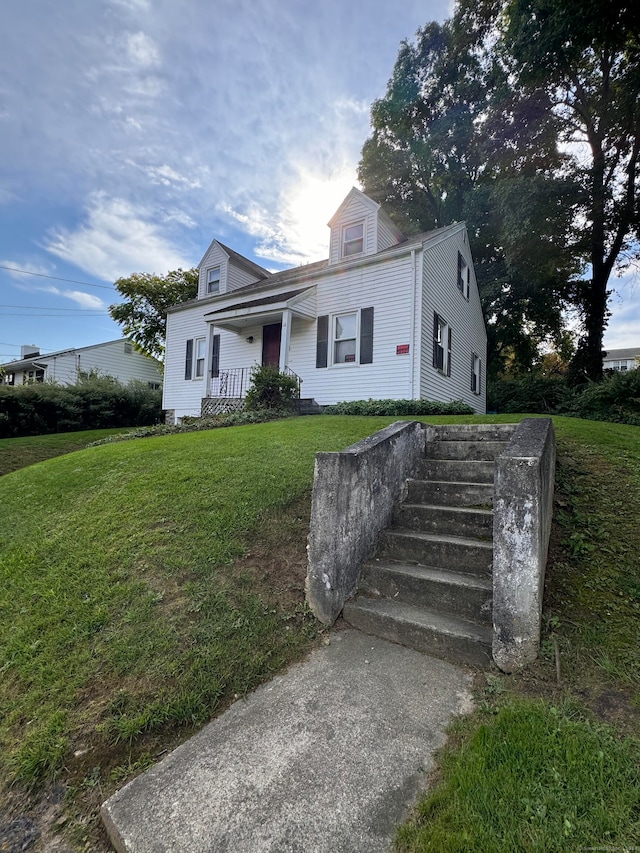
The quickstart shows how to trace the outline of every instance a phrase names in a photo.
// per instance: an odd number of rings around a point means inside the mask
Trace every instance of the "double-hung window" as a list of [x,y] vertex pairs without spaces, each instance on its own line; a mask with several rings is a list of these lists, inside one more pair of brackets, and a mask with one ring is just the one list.
[[471,375],[471,391],[475,394],[479,395],[481,392],[481,358],[476,354],[472,352]]
[[354,311],[331,315],[318,316],[317,325],[316,368],[322,368],[349,364],[354,365],[364,365],[373,363],[374,307],[368,307]]
[[470,268],[462,256],[461,252],[458,252],[458,278],[457,285],[465,299],[469,299],[470,281]]
[[200,379],[204,377],[206,354],[206,338],[189,339],[186,342],[185,365],[185,380]]
[[363,253],[364,249],[364,222],[345,226],[342,233],[342,257],[348,257]]
[[447,323],[441,316],[434,312],[433,333],[433,367],[446,376],[451,376],[451,359],[452,337],[451,327]]
[[221,267],[215,267],[207,271],[207,294],[215,294],[219,293],[220,289]]
[[356,312],[338,315],[333,318],[333,364],[356,363],[356,349],[358,329],[358,316]]

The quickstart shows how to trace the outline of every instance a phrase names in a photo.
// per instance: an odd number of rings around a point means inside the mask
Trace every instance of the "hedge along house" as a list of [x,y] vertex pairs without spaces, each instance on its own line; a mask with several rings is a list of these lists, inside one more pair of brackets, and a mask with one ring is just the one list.
[[201,261],[198,297],[168,311],[163,405],[170,423],[184,416],[240,408],[255,365],[272,364],[300,378],[301,396],[324,406],[344,400],[371,399],[427,399],[447,402],[461,399],[479,413],[486,412],[485,376],[486,334],[465,224],[459,223],[407,239],[379,205],[353,187],[330,221],[329,259],[272,274],[214,239]]

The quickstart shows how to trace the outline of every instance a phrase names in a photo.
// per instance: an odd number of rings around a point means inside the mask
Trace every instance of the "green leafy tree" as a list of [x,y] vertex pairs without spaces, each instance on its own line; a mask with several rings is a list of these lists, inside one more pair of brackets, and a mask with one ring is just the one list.
[[124,333],[133,340],[139,350],[149,356],[163,361],[166,336],[166,315],[169,307],[196,297],[198,285],[198,269],[185,270],[179,269],[162,276],[146,273],[135,273],[130,276],[118,279],[114,285],[125,301],[109,306],[109,312],[112,319],[122,326]]
[[494,0],[483,0],[478,4],[464,0],[470,20],[482,16],[500,30],[497,49],[523,104],[545,97],[550,109],[530,122],[526,132],[534,133],[549,120],[558,125],[558,138],[567,153],[564,167],[568,178],[582,190],[577,219],[587,277],[576,285],[575,302],[583,318],[583,331],[572,366],[574,378],[602,378],[602,340],[608,317],[608,286],[612,272],[639,257],[640,211],[637,188],[640,181],[640,21],[636,3],[617,0],[509,0],[501,3]]
[[[521,119],[506,130],[496,121],[494,104],[512,96],[507,69],[499,59],[478,49],[477,43],[488,31],[476,20],[471,33],[456,16],[443,24],[431,23],[418,32],[415,44],[403,43],[385,96],[372,105],[372,134],[364,146],[358,174],[365,191],[389,209],[400,228],[411,234],[466,219],[489,336],[489,368],[495,374],[508,362],[529,370],[544,339],[559,340],[563,326],[563,309],[571,293],[569,282],[577,270],[577,263],[565,247],[572,242],[573,205],[576,190],[561,178],[562,155],[557,151],[555,127],[550,123],[532,139],[520,132]],[[547,104],[540,98],[535,110],[543,112]],[[564,193],[565,205],[558,205],[558,194]]]

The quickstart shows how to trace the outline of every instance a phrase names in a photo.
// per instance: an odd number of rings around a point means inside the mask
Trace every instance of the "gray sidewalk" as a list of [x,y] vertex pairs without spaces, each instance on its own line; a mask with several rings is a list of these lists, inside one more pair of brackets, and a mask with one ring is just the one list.
[[451,718],[470,706],[470,674],[462,668],[351,630],[332,634],[330,643],[237,703],[174,752],[110,798],[101,810],[112,841],[118,853],[264,853],[375,853],[389,850],[397,824],[403,821],[422,790],[433,763],[433,752],[445,741],[444,730]]

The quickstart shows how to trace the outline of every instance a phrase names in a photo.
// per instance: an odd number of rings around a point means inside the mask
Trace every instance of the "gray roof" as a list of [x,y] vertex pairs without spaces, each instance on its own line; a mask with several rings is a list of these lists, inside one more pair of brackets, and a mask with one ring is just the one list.
[[640,347],[630,348],[606,350],[606,354],[603,361],[633,359],[640,358]]
[[302,288],[283,293],[279,293],[248,301],[244,301],[222,308],[209,312],[204,316],[211,316],[220,313],[225,313],[230,311],[271,304],[285,302],[304,292],[309,288]]

